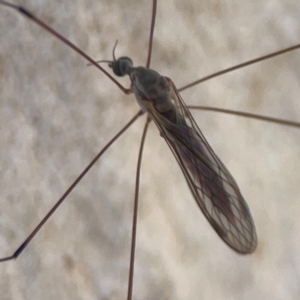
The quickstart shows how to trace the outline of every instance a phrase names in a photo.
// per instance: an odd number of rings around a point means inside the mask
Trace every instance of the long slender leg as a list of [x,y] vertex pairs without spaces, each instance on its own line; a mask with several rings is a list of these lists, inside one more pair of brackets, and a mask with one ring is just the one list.
[[295,121],[285,120],[273,117],[265,116],[257,114],[249,113],[240,111],[225,109],[211,107],[203,106],[193,106],[189,105],[188,108],[191,110],[197,110],[208,111],[217,112],[225,114],[229,114],[247,118],[269,122],[281,125],[283,125],[298,128],[300,128],[300,123]]
[[146,66],[148,68],[150,67],[151,61],[152,50],[153,40],[154,35],[155,23],[157,7],[157,0],[153,0],[152,15],[150,31],[149,43],[148,50],[148,54]]
[[131,245],[130,264],[129,273],[128,290],[128,294],[127,299],[130,300],[132,299],[133,289],[134,268],[135,258],[136,239],[137,225],[138,211],[139,191],[140,175],[143,152],[143,150],[144,146],[147,132],[150,121],[151,120],[147,117],[146,123],[144,128],[139,151],[137,167],[136,175],[135,192],[134,202],[133,217],[132,232]]
[[120,130],[94,158],[90,163],[77,178],[56,203],[31,233],[12,255],[6,257],[0,258],[0,262],[8,261],[14,259],[15,259],[19,256],[34,237],[52,215],[77,185],[99,159],[110,146],[130,127],[137,119],[141,114],[142,116],[142,111],[140,111]]

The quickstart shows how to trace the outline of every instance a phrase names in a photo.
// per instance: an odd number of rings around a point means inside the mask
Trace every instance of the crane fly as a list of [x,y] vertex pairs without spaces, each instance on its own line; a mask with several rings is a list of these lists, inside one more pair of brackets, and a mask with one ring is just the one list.
[[[122,75],[126,74],[130,76],[132,81],[132,88],[142,109],[158,127],[161,137],[164,138],[173,152],[180,166],[197,203],[219,235],[228,245],[238,252],[243,253],[249,253],[253,252],[256,246],[256,236],[253,222],[246,204],[242,197],[235,181],[225,167],[214,153],[206,141],[188,110],[172,80],[146,68],[133,68],[126,58],[125,60],[112,60],[109,64],[113,67],[116,63],[125,64]],[[150,92],[144,90],[151,84],[147,81],[146,86],[141,85],[140,80],[150,77],[149,81],[153,81],[159,84],[159,88],[155,85],[151,87]],[[156,102],[158,98],[163,98],[164,103],[159,104]],[[138,72],[146,73],[140,77],[136,73]],[[162,96],[162,92],[168,96]],[[148,92],[152,96],[146,96]]]

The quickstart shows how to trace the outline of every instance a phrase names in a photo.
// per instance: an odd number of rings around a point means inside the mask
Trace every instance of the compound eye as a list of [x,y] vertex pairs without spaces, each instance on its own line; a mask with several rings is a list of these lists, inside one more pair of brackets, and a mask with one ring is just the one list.
[[128,57],[121,57],[115,61],[111,62],[110,66],[113,70],[114,74],[121,77],[126,75],[127,73],[128,75],[128,68],[131,68],[133,65],[133,61]]

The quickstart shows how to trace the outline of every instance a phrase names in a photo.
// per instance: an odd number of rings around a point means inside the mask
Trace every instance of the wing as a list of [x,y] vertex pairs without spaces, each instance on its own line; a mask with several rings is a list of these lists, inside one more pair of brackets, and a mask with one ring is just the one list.
[[143,101],[143,104],[150,116],[154,121],[165,139],[178,162],[182,170],[191,191],[198,205],[210,223],[221,238],[234,250],[242,254],[252,253],[255,249],[257,245],[257,237],[253,220],[248,207],[234,179],[224,165],[216,155],[201,132],[171,79],[167,78],[172,100],[176,110],[176,122],[172,117],[172,121],[157,110],[151,101]]

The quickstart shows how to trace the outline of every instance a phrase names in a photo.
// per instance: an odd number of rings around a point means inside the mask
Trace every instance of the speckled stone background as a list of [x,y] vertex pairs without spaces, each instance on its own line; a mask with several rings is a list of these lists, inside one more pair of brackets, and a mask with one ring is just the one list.
[[[239,299],[300,299],[300,281],[300,130],[236,117],[206,112],[195,112],[194,117],[213,148],[235,177],[251,209],[257,227],[259,246],[252,256],[238,256],[222,242],[204,218],[194,201],[174,158],[152,123],[147,141],[142,170],[134,294],[134,299]],[[10,255],[31,231],[80,172],[113,135],[134,115],[138,108],[133,96],[125,96],[95,68],[86,66],[86,62],[70,49],[14,11],[0,7],[0,236],[0,256]],[[144,119],[140,119],[104,156],[45,226],[16,261],[0,264],[0,291],[2,300],[126,299],[132,207],[137,155]],[[173,79],[178,87],[216,71],[300,42],[300,3],[294,0],[251,1],[166,0],[159,1],[154,43],[152,68]],[[123,1],[101,0],[69,1],[13,0],[25,6],[96,59],[110,59],[115,39],[119,40],[117,55],[130,55],[137,65],[145,64],[151,12],[151,1],[142,0]],[[300,52],[294,52],[207,82],[181,94],[187,103],[237,109],[300,121]],[[128,86],[128,78],[123,83]]]

